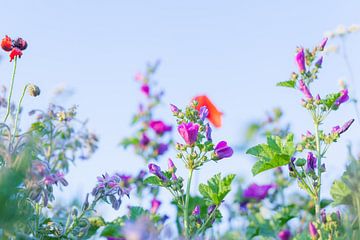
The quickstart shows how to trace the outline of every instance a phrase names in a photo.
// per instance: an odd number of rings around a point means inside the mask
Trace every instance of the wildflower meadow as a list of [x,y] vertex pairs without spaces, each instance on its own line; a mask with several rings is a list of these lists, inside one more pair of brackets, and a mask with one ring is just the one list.
[[[90,30],[100,32],[94,37],[96,44],[85,52],[76,46],[86,45],[86,40],[75,39],[90,29],[80,29],[78,35],[65,37],[72,49],[57,50],[61,42],[51,42],[52,49],[43,49],[50,42],[36,42],[20,32],[6,32],[1,36],[0,73],[0,239],[98,239],[121,240],[172,239],[266,239],[295,240],[360,239],[360,167],[359,140],[360,118],[358,100],[356,93],[358,50],[349,39],[359,39],[360,24],[349,24],[336,27],[329,31],[318,32],[315,38],[303,38],[286,51],[286,66],[280,66],[273,60],[273,56],[254,51],[251,55],[260,61],[245,60],[260,72],[275,71],[278,79],[265,86],[255,86],[251,92],[245,93],[245,86],[256,85],[251,78],[233,87],[224,79],[217,79],[214,90],[209,90],[207,81],[199,84],[178,80],[179,87],[171,90],[175,82],[167,82],[162,75],[168,65],[166,59],[156,58],[128,73],[129,78],[121,79],[123,88],[115,91],[124,94],[126,100],[119,102],[111,91],[103,92],[103,84],[109,89],[115,87],[102,79],[123,69],[110,61],[104,65],[99,64],[99,80],[93,91],[83,95],[79,105],[73,100],[71,87],[63,87],[50,94],[48,88],[28,78],[26,74],[46,72],[46,66],[59,67],[64,63],[55,53],[65,51],[72,68],[68,76],[72,79],[85,78],[95,72],[90,66],[82,67],[81,62],[92,57],[92,51],[101,51],[109,46],[113,49],[124,43],[115,37],[102,35],[103,28]],[[53,59],[39,67],[31,65],[32,58],[37,59],[44,51],[51,52]],[[102,144],[103,134],[98,130],[107,127],[114,142]],[[348,74],[337,82],[332,80],[340,77],[329,74],[334,66]],[[103,123],[99,126],[94,125],[83,109],[83,105],[91,116],[98,116]],[[253,76],[235,69],[231,75],[238,79]],[[90,60],[106,62],[112,57],[113,52],[103,51],[103,58]],[[130,40],[142,51],[150,42],[137,40]],[[239,113],[244,122],[230,122],[227,118]],[[266,108],[255,100],[266,93]],[[110,148],[116,149],[118,155],[107,154]],[[257,113],[250,116],[245,107]],[[86,164],[96,162],[93,170]],[[185,71],[182,64],[177,66],[179,71]],[[82,183],[76,188],[72,188],[78,180]],[[217,69],[206,69],[216,75]],[[87,81],[84,87],[96,83]],[[101,113],[108,108],[108,115]],[[44,34],[44,41],[50,35]],[[43,50],[37,53],[33,48]]]

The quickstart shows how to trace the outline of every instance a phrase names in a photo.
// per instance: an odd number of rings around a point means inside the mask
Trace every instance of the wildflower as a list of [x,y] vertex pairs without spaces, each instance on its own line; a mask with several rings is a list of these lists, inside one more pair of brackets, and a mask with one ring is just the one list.
[[197,216],[201,215],[200,214],[200,209],[199,205],[196,205],[193,211],[192,210],[192,215]]
[[162,173],[161,168],[155,164],[152,164],[152,163],[148,165],[149,171],[153,174],[159,178],[163,181],[164,181],[164,182],[168,180],[166,176]]
[[212,130],[209,123],[208,122],[205,126],[205,130],[206,136],[207,141],[212,141],[212,137],[211,136]]
[[199,116],[202,122],[203,121],[204,121],[207,116],[208,116],[209,112],[209,111],[206,106],[202,106],[202,108],[201,106],[199,112]]
[[325,224],[327,220],[326,217],[326,210],[324,209],[322,209],[320,214],[321,216],[321,221]]
[[353,124],[354,120],[355,119],[352,119],[348,121],[341,127],[337,126],[333,127],[332,132],[333,133],[338,133],[339,135],[347,131],[352,124]]
[[109,237],[106,237],[110,240],[132,240],[155,239],[159,239],[159,231],[149,216],[140,216],[136,221],[132,221],[130,220],[125,222],[124,226],[121,229],[121,235],[124,237],[118,238],[113,238],[109,239]]
[[40,91],[41,92],[39,87],[33,84],[30,84],[28,87],[28,91],[30,96],[36,97],[40,95]]
[[290,172],[293,172],[295,170],[294,167],[294,163],[296,159],[295,157],[291,157],[290,162],[288,165],[288,168]]
[[165,124],[163,121],[159,120],[151,120],[149,124],[150,128],[151,128],[159,135],[161,135],[172,130],[172,127]]
[[320,46],[319,46],[321,51],[323,51],[325,47],[328,40],[328,39],[329,38],[325,37],[320,44]]
[[309,172],[314,171],[317,166],[317,159],[313,154],[312,152],[308,152],[307,159],[307,172]]
[[216,205],[210,205],[207,210],[207,214],[210,216],[214,211],[216,207]]
[[178,131],[179,133],[188,145],[190,145],[194,144],[197,140],[199,128],[199,125],[191,122],[187,123],[183,123],[178,126]]
[[313,223],[311,221],[309,224],[309,232],[311,237],[316,239],[318,234],[317,230]]
[[135,78],[136,81],[143,81],[144,80],[144,76],[141,72],[137,72],[139,73],[136,73],[134,78]]
[[179,111],[178,107],[172,104],[170,104],[170,109],[173,114],[175,114],[179,113]]
[[153,198],[151,202],[151,208],[150,212],[154,214],[156,213],[161,204],[161,201],[156,199],[157,198]]
[[144,133],[143,133],[140,140],[139,145],[140,143],[140,147],[145,148],[150,142],[150,140],[148,136]]
[[206,106],[208,110],[208,112],[207,119],[217,128],[221,127],[222,123],[222,114],[211,101],[206,95],[200,95],[202,96],[197,96],[193,99],[198,103],[196,107],[197,110],[200,111],[200,108],[204,106]]
[[232,156],[233,154],[233,150],[232,148],[228,146],[226,141],[220,141],[215,147],[214,153],[216,157],[216,160],[219,160],[224,158],[228,158]]
[[172,175],[172,179],[173,181],[177,181],[178,179],[175,173],[173,171]]
[[158,155],[163,155],[168,149],[168,145],[163,143],[159,143],[157,146],[156,150],[155,148],[155,153]]
[[22,51],[21,50],[17,48],[13,48],[11,51],[9,57],[10,55],[10,62],[12,62],[12,60],[13,60],[17,57],[21,58],[22,54]]
[[305,96],[308,100],[312,99],[313,97],[311,93],[306,85],[303,80],[299,80],[299,89]]
[[172,173],[174,173],[176,170],[176,168],[172,160],[169,158],[168,161],[168,171]]
[[13,49],[13,45],[12,40],[9,36],[6,35],[2,40],[1,43],[1,47],[3,50],[8,52],[12,50]]
[[141,92],[145,94],[147,96],[149,96],[150,92],[150,88],[148,84],[143,84],[141,87]]
[[323,56],[322,56],[316,61],[315,65],[317,68],[321,68],[323,60]]
[[285,230],[280,231],[278,234],[279,239],[282,240],[290,240],[291,238],[291,232],[289,230],[285,229]]
[[304,50],[303,48],[299,48],[295,58],[299,69],[300,74],[301,73],[305,72],[305,61]]
[[349,100],[348,91],[348,89],[344,89],[340,91],[340,97],[335,101],[335,105],[337,106],[341,106],[339,105]]
[[15,39],[14,46],[14,47],[20,49],[21,51],[26,49],[28,45],[26,41],[24,39],[20,38],[19,37],[16,41]]
[[248,188],[244,190],[243,195],[244,198],[253,199],[260,201],[264,199],[267,195],[269,190],[272,188],[276,187],[277,186],[273,184],[263,185],[258,185],[255,183],[254,183],[248,187]]

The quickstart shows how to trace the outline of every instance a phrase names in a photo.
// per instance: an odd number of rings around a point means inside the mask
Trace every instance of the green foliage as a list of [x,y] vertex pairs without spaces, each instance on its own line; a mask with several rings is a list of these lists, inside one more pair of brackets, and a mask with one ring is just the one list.
[[292,80],[287,80],[289,81],[285,81],[277,83],[276,87],[277,86],[292,88],[295,88],[296,84],[296,81]]
[[212,178],[207,181],[207,184],[200,184],[199,187],[199,191],[203,196],[207,202],[210,202],[210,204],[220,205],[222,201],[223,201],[225,197],[231,190],[231,184],[236,175],[230,173],[227,177],[221,178],[221,173],[214,175]]
[[289,134],[283,143],[282,139],[278,136],[267,136],[267,144],[260,144],[247,150],[246,153],[254,156],[258,158],[258,161],[254,165],[252,169],[253,175],[256,175],[264,171],[278,167],[283,166],[288,164],[291,158],[295,152],[295,146],[293,140],[293,134]]
[[335,180],[330,190],[330,193],[332,197],[334,200],[334,205],[350,205],[352,200],[352,192],[345,183],[339,180]]

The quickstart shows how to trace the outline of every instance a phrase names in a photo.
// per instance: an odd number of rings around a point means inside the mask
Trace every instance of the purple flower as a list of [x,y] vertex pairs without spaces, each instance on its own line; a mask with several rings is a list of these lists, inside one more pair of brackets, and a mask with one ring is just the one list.
[[170,104],[170,109],[173,114],[175,114],[179,113],[179,111],[178,107],[172,104]]
[[216,157],[216,160],[219,160],[224,158],[228,158],[232,156],[233,154],[233,150],[232,148],[228,146],[226,141],[220,141],[215,147],[214,153]]
[[302,79],[300,80],[299,81],[299,89],[305,96],[308,100],[311,100],[313,97],[311,93],[306,85]]
[[321,68],[323,60],[323,56],[321,56],[315,64],[315,65],[317,68]]
[[206,136],[207,141],[212,141],[212,137],[211,136],[212,130],[209,123],[208,122],[205,126],[205,130]]
[[309,172],[314,171],[317,166],[317,159],[313,154],[312,152],[308,152],[307,159],[307,172]]
[[328,39],[329,38],[325,37],[320,44],[319,48],[320,46],[320,50],[323,50],[328,40]]
[[137,176],[136,178],[137,180],[141,180],[144,179],[144,178],[147,174],[147,172],[143,170],[141,170]]
[[199,205],[196,205],[193,211],[192,210],[192,215],[197,216],[201,215],[200,214],[200,209]]
[[172,159],[169,158],[168,161],[168,171],[172,173],[176,171],[176,168],[172,160]]
[[305,62],[304,49],[302,48],[300,49],[299,49],[297,53],[295,58],[300,72],[301,73],[305,72]]
[[325,224],[327,222],[326,215],[326,210],[324,209],[322,209],[320,214],[321,216],[321,221]]
[[151,207],[150,212],[154,214],[156,213],[161,204],[161,201],[156,199],[157,198],[153,198],[151,202]]
[[339,98],[335,101],[335,105],[337,106],[341,106],[339,105],[349,100],[348,91],[348,89],[344,89],[340,91],[340,95],[341,94]]
[[152,164],[152,163],[148,165],[149,171],[153,174],[159,178],[163,181],[164,181],[164,182],[168,180],[166,176],[162,173],[161,168],[155,164]]
[[149,124],[150,128],[152,128],[156,133],[160,135],[164,134],[164,133],[172,130],[172,127],[165,124],[163,121],[159,120],[151,120]]
[[334,126],[332,129],[332,133],[339,133],[341,128],[339,127],[341,126],[336,125],[338,126]]
[[142,92],[147,96],[149,96],[150,90],[150,88],[148,84],[143,84],[141,87],[141,92]]
[[341,134],[347,131],[352,124],[353,124],[354,120],[355,119],[352,119],[348,121],[338,130],[339,135],[340,134]]
[[273,184],[263,185],[258,185],[255,183],[254,183],[248,187],[248,188],[244,190],[243,195],[244,198],[253,199],[260,201],[264,199],[267,195],[269,190],[276,187],[277,186]]
[[143,133],[140,140],[140,145],[143,149],[144,148],[150,143],[150,140],[148,136],[144,133]]
[[294,163],[296,159],[295,157],[291,157],[290,162],[288,165],[288,168],[290,172],[293,172],[295,170],[294,167]]
[[282,240],[290,240],[291,238],[291,232],[289,230],[285,229],[285,230],[280,231],[278,234],[279,239]]
[[179,133],[188,145],[190,145],[194,144],[197,140],[199,128],[199,125],[191,122],[187,123],[183,123],[178,126],[178,131]]
[[319,102],[321,101],[321,98],[319,94],[317,94],[315,100]]
[[309,224],[309,231],[310,235],[312,238],[316,238],[318,234],[317,230],[313,223],[311,221]]
[[210,215],[212,214],[216,207],[216,205],[212,204],[214,205],[210,205],[207,210],[207,214]]
[[172,175],[172,179],[173,181],[177,181],[178,179],[175,173],[173,171]]
[[159,143],[157,146],[156,150],[154,151],[158,154],[156,155],[161,155],[165,153],[168,149],[168,145],[163,143]]
[[200,106],[199,116],[202,122],[203,121],[204,121],[209,114],[209,111],[206,106],[202,106],[201,108]]

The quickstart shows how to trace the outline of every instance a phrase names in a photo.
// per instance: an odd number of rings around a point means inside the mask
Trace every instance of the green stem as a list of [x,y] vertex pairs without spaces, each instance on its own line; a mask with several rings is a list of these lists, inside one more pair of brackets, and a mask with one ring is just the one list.
[[41,207],[39,203],[36,203],[35,206],[35,215],[36,213],[35,222],[35,237],[37,237],[39,226],[40,217],[41,211]]
[[316,148],[317,154],[316,152],[317,158],[318,177],[318,183],[316,189],[316,193],[315,214],[316,218],[319,223],[321,222],[321,218],[320,213],[321,209],[320,205],[321,191],[321,156],[322,158],[320,146],[319,129],[319,122],[315,119],[314,125],[315,127],[315,134],[316,144]]
[[11,99],[12,96],[14,83],[16,70],[17,64],[17,57],[15,57],[14,60],[14,64],[11,80],[10,88],[7,104],[7,111],[4,119],[4,123],[5,123],[10,113]]
[[189,170],[189,174],[187,183],[186,196],[184,210],[184,228],[185,234],[188,239],[189,236],[189,231],[188,227],[189,223],[189,206],[190,190],[192,177],[193,173],[193,169],[191,167]]
[[26,91],[29,84],[26,84],[24,88],[20,99],[18,105],[16,114],[14,127],[13,132],[13,137],[15,138],[17,132],[17,128],[19,116],[21,107]]
[[206,227],[213,218],[215,216],[216,212],[219,207],[220,206],[216,206],[212,213],[210,215],[205,222],[199,229],[197,232],[197,236],[198,235],[204,232]]

